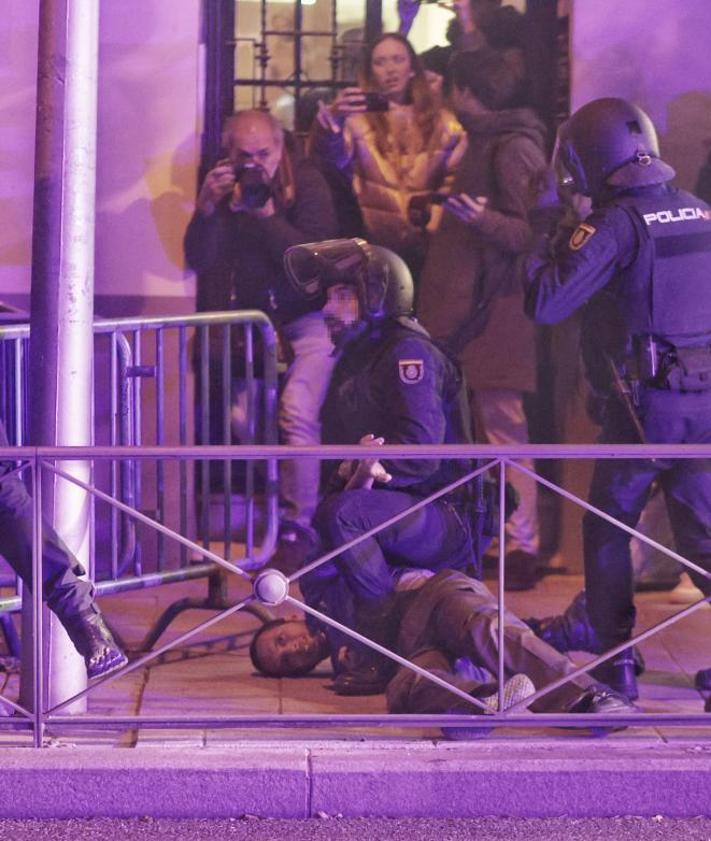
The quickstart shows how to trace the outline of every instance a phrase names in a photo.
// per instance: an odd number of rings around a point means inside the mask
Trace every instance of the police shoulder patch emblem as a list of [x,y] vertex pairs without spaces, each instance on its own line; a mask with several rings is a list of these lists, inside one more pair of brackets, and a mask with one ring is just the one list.
[[596,232],[596,228],[586,223],[580,223],[571,236],[569,243],[570,250],[580,250]]
[[424,359],[403,359],[398,361],[399,371],[399,379],[405,384],[410,385],[419,383],[424,377]]

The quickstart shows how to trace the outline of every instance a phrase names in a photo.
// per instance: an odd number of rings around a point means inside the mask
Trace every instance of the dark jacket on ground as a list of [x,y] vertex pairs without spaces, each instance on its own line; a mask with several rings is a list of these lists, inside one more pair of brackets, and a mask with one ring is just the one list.
[[446,211],[439,229],[432,238],[419,292],[418,316],[434,338],[445,343],[460,359],[468,384],[475,389],[491,388],[535,391],[535,328],[523,312],[523,289],[519,269],[520,260],[531,244],[532,234],[528,219],[546,163],[544,150],[545,128],[530,109],[514,109],[461,119],[469,137],[469,145],[456,175],[453,191],[488,197],[487,207],[477,225],[467,225]]

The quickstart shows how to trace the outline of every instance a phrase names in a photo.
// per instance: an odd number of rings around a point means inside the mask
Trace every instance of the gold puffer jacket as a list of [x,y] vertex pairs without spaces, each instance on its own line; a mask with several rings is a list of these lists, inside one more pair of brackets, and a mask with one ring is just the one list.
[[[388,122],[387,148],[383,154],[377,146],[375,133],[365,113],[348,116],[342,132],[331,132],[316,123],[312,150],[350,176],[363,217],[367,237],[371,241],[400,253],[409,251],[423,236],[423,232],[409,223],[407,210],[410,197],[431,191],[448,190],[455,170],[466,149],[466,134],[452,113],[442,108],[430,143],[424,146],[414,119],[412,105],[397,106],[393,104],[385,116]],[[428,229],[433,230],[438,225],[440,208],[434,208]]]

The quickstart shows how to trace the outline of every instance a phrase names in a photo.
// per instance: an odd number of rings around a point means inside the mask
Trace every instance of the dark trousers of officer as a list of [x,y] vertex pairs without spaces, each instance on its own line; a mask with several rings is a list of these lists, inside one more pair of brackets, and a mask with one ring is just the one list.
[[[33,503],[21,478],[16,474],[9,475],[16,466],[10,462],[0,462],[0,553],[29,588],[32,582]],[[93,589],[90,583],[78,577],[84,570],[51,527],[43,522],[42,570],[43,582],[43,595],[48,605],[61,619],[92,611],[94,607]],[[4,427],[0,422],[0,447],[9,447],[8,441]]]
[[[406,644],[401,644],[399,653],[470,694],[480,696],[483,691],[496,690],[492,684],[498,671],[498,602],[482,582],[452,575],[446,586],[442,588],[435,607],[416,642],[418,650],[412,652]],[[575,667],[572,661],[535,636],[529,627],[508,610],[504,612],[504,664],[506,677],[519,673],[529,675],[537,690],[571,673]],[[442,713],[456,711],[471,712],[472,707],[435,683],[423,679],[410,669],[402,666],[387,686],[388,711],[400,713]],[[595,683],[587,674],[583,674],[538,699],[530,708],[536,712],[553,712],[566,709]],[[452,670],[452,665],[458,658],[466,658],[489,675],[488,684]],[[408,609],[417,612],[417,600]]]
[[[589,502],[634,529],[649,497],[653,483],[657,480],[664,494],[677,550],[683,556],[711,572],[711,459],[657,459],[653,460],[602,460],[595,463]],[[585,575],[588,609],[591,622],[605,650],[630,638],[634,624],[633,582],[628,533],[587,511],[583,521]],[[639,414],[647,443],[674,444],[711,444],[711,392],[677,392],[669,390],[645,389],[641,396]],[[628,443],[635,439],[623,407],[611,400],[602,435],[603,443]],[[711,592],[711,580],[689,570],[694,583],[707,595]]]
[[[402,567],[418,567],[436,570],[447,568],[462,569],[474,561],[470,529],[466,516],[454,505],[441,500],[437,500],[343,552],[329,565],[302,579],[302,590],[308,602],[323,602],[332,617],[353,628],[354,612],[359,618],[359,631],[379,642],[385,642],[384,631],[394,589],[396,572]],[[322,540],[324,552],[343,545],[419,502],[421,498],[406,492],[382,489],[359,489],[340,492],[325,498],[316,513],[314,524]],[[334,588],[337,580],[340,592],[352,593],[352,599],[340,598]],[[320,585],[328,581],[325,588]]]

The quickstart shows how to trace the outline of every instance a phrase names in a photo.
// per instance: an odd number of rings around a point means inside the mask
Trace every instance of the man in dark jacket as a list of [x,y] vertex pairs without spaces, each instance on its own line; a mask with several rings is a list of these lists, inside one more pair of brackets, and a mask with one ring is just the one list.
[[[207,173],[198,195],[196,208],[185,235],[186,262],[199,274],[198,310],[253,309],[265,311],[275,323],[293,356],[280,402],[280,429],[283,442],[294,446],[320,443],[319,413],[335,360],[333,349],[319,309],[322,302],[301,299],[283,274],[282,255],[291,245],[333,236],[336,232],[336,219],[329,188],[316,166],[288,149],[283,130],[269,112],[241,111],[227,120],[222,139],[228,156]],[[280,489],[285,511],[280,550],[286,554],[291,547],[299,554],[308,553],[315,543],[310,523],[318,500],[319,462],[303,460],[281,461]]]
[[[363,440],[391,444],[438,444],[471,442],[463,381],[456,363],[436,345],[411,316],[413,297],[412,279],[404,261],[392,252],[354,239],[290,248],[285,261],[296,283],[317,296],[326,287],[325,319],[340,355],[324,407],[324,440],[331,444],[356,444]],[[300,581],[308,601],[329,604],[329,614],[352,627],[353,611],[357,612],[360,629],[377,642],[386,642],[386,620],[394,587],[394,566],[463,567],[476,562],[471,536],[468,488],[461,487],[340,553],[335,560],[312,571]],[[363,487],[359,487],[357,464],[342,464],[332,483],[332,492],[322,501],[314,521],[326,550],[337,548],[407,510],[427,496],[460,479],[472,469],[468,460],[384,459],[377,463],[378,473]],[[360,668],[338,675],[336,690],[346,695],[381,690],[386,675],[378,671],[378,663],[367,662]],[[339,590],[344,583],[353,599],[342,598]]]
[[[520,84],[499,52],[483,50],[457,55],[453,63],[453,107],[468,136],[469,143],[455,179],[439,230],[433,235],[420,286],[417,314],[434,338],[444,343],[459,359],[472,394],[471,405],[477,439],[494,444],[528,444],[528,427],[523,408],[523,395],[536,389],[535,329],[523,312],[523,290],[518,267],[533,238],[527,216],[536,199],[540,180],[547,167],[544,151],[544,127],[530,109],[520,107]],[[536,482],[513,469],[508,477],[520,496],[520,505],[507,522],[506,589],[526,590],[534,586],[539,545]]]
[[[528,264],[528,313],[540,323],[556,323],[583,306],[583,333],[588,371],[597,391],[607,397],[602,412],[602,440],[607,443],[703,444],[711,441],[711,229],[711,208],[695,196],[667,185],[675,171],[660,159],[656,132],[648,116],[640,108],[624,100],[609,98],[590,102],[577,111],[559,131],[557,165],[573,190],[591,197],[593,212],[570,233],[559,231],[552,245],[544,242]],[[711,461],[707,459],[598,460],[590,488],[590,504],[634,529],[656,480],[665,497],[678,552],[692,561],[689,571],[696,585],[708,596],[711,592]],[[583,522],[587,605],[591,623],[604,651],[630,640],[635,618],[628,532],[588,511]],[[632,650],[628,646],[602,667],[600,678],[633,699],[637,696]]]

